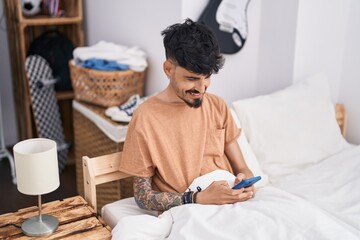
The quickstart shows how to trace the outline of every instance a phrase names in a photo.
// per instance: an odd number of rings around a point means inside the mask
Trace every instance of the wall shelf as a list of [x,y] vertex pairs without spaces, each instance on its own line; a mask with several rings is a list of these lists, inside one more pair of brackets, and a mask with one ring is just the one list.
[[[25,70],[26,53],[32,41],[46,31],[55,29],[69,38],[74,47],[84,46],[83,13],[83,4],[82,0],[63,1],[66,5],[59,7],[66,12],[64,17],[53,17],[45,14],[28,17],[22,15],[21,0],[4,0],[4,10],[7,21],[8,39],[11,55],[11,68],[13,83],[15,106],[17,121],[17,126],[20,140],[37,137],[37,132],[32,112],[31,102],[28,81]],[[65,91],[63,92],[57,92],[56,96],[58,100],[64,131],[66,141],[73,142],[72,107],[72,100],[74,96],[73,91]]]
[[72,91],[58,91],[60,92],[56,92],[56,98],[59,100],[57,101],[66,100],[72,99],[71,100],[74,98],[74,92]]
[[78,24],[82,23],[82,18],[78,17],[59,17],[53,18],[49,17],[41,16],[40,17],[28,18],[23,18],[22,22],[20,23],[24,26],[37,26],[42,25],[40,26],[47,25],[59,25],[74,24]]

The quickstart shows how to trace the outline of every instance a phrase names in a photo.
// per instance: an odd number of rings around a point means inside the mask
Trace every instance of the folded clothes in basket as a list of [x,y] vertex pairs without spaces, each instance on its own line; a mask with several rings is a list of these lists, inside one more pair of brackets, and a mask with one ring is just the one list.
[[145,101],[148,97],[141,97],[137,94],[135,94],[128,99],[128,101],[123,104],[119,106],[115,106],[107,108],[105,111],[105,115],[109,117],[114,121],[121,122],[130,122],[130,121],[132,117],[133,113],[139,105]]
[[106,71],[117,71],[128,70],[129,68],[129,66],[124,64],[120,64],[115,61],[109,60],[99,59],[95,58],[91,58],[82,62],[81,65],[83,67],[97,70]]
[[73,53],[73,57],[76,63],[81,63],[89,59],[93,58],[106,60],[111,61],[115,61],[120,64],[128,65],[131,70],[141,72],[145,70],[148,66],[145,52],[140,49],[140,48],[136,46],[131,48],[110,42],[103,41],[99,41],[99,42],[91,46],[85,47],[78,47],[74,49]]

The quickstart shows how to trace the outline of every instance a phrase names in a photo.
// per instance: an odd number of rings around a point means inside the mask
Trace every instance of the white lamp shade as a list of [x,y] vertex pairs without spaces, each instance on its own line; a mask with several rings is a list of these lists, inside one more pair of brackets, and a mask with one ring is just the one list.
[[29,195],[39,195],[51,192],[58,188],[60,184],[59,179],[59,175],[56,142],[49,139],[39,138],[35,138],[22,141],[18,143],[13,147],[17,180],[17,188],[21,193]]

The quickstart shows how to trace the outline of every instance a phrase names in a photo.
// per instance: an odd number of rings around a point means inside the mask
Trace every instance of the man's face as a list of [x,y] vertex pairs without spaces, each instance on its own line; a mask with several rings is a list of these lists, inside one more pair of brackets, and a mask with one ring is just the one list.
[[191,107],[197,108],[201,106],[204,94],[205,94],[206,90],[210,84],[211,80],[210,76],[203,75],[194,73],[187,70],[186,69],[175,64],[171,60],[167,60],[168,68],[168,72],[165,68],[165,71],[168,76],[170,80],[170,85],[177,96]]

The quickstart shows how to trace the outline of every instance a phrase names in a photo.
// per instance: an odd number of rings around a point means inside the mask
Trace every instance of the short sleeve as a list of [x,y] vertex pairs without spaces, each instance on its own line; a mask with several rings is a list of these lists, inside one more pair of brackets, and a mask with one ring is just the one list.
[[134,116],[129,125],[126,139],[125,141],[119,168],[120,171],[136,176],[143,177],[150,177],[154,175],[154,166],[151,160],[146,138],[139,128],[138,130],[135,126],[141,126],[138,119]]
[[225,135],[225,144],[228,144],[232,142],[237,140],[239,138],[241,130],[240,130],[236,124],[235,120],[234,120],[229,107],[227,106],[225,102],[224,101],[223,111],[225,111],[224,117],[225,117],[224,121]]

